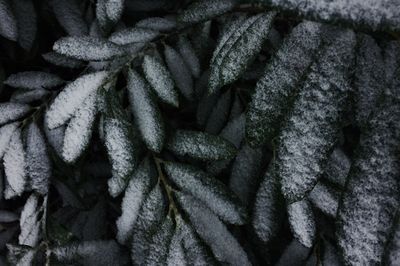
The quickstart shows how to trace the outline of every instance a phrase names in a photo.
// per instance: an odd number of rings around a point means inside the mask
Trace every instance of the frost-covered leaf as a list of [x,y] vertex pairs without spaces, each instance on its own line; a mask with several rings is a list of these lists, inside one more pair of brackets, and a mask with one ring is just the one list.
[[85,36],[80,36],[78,37],[65,37],[60,39],[54,43],[53,50],[58,53],[66,56],[81,60],[88,61],[108,60],[117,57],[122,56],[126,53],[124,49],[117,45],[113,43],[103,39],[93,37]]
[[275,14],[274,12],[267,13],[253,16],[240,23],[236,23],[227,30],[220,40],[214,52],[211,62],[210,69],[209,92],[214,93],[221,87],[237,80],[254,58],[260,51],[263,43],[267,37]]
[[194,95],[193,82],[190,71],[184,60],[180,54],[173,48],[165,44],[164,54],[167,65],[171,73],[176,85],[184,97],[188,100],[193,100]]
[[221,137],[212,135],[206,133],[194,131],[182,130],[178,130],[169,141],[167,144],[167,148],[176,154],[182,156],[187,156],[191,157],[195,159],[204,160],[214,160],[231,159],[236,153],[236,149],[232,144]]
[[30,181],[31,188],[36,191],[43,195],[46,195],[48,191],[49,181],[51,174],[51,164],[47,149],[46,143],[43,135],[36,123],[31,123],[28,128],[26,138],[26,168]]
[[139,214],[139,211],[143,203],[148,192],[150,186],[151,176],[150,164],[148,160],[149,159],[145,159],[133,175],[130,180],[127,188],[126,188],[124,197],[121,205],[122,213],[116,222],[117,228],[118,229],[117,238],[120,243],[125,243],[130,237]]
[[243,224],[246,219],[246,212],[244,207],[240,205],[239,201],[221,182],[207,174],[207,173],[189,165],[170,162],[164,163],[164,168],[167,174],[177,187],[185,192],[190,194],[208,206],[208,208],[218,215],[221,219],[229,223],[238,224]]
[[197,123],[201,126],[205,126],[209,117],[217,102],[220,96],[218,93],[210,95],[206,94],[202,96],[198,104],[197,109],[196,117]]
[[55,15],[57,19],[60,24],[69,35],[74,36],[83,36],[88,34],[88,27],[84,19],[84,15],[82,11],[79,6],[78,2],[75,0],[51,0],[51,4]]
[[24,245],[34,247],[37,245],[41,237],[40,233],[41,223],[42,225],[40,212],[41,207],[39,204],[39,199],[37,195],[33,194],[27,199],[25,204],[21,213],[20,222],[20,227],[21,231],[18,240],[19,245]]
[[340,193],[333,188],[330,187],[324,184],[319,182],[313,189],[309,194],[309,199],[313,205],[319,209],[324,213],[330,216],[335,217],[337,212],[339,201]]
[[323,27],[320,24],[312,22],[303,22],[296,26],[284,41],[280,48],[270,61],[261,79],[258,81],[247,112],[246,133],[246,137],[252,146],[256,146],[272,139],[280,125],[290,105],[290,99],[297,93],[299,83],[315,57],[317,51],[321,44],[321,35]]
[[31,90],[32,89],[45,89],[55,87],[60,85],[65,82],[57,75],[45,72],[35,71],[28,71],[26,72],[20,72],[16,74],[10,75],[4,82],[6,85],[17,88],[27,89]]
[[196,200],[190,196],[182,193],[177,193],[177,197],[180,204],[189,217],[191,222],[194,226],[195,229],[202,239],[209,245],[215,256],[219,261],[233,265],[250,265],[247,255],[238,242],[214,213],[206,207],[202,205]]
[[253,213],[253,217],[252,224],[253,228],[259,239],[266,243],[267,243],[274,237],[275,237],[280,227],[283,214],[282,208],[283,204],[283,198],[280,192],[279,185],[279,181],[277,178],[275,171],[275,167],[272,162],[267,171],[256,195],[254,208]]
[[0,35],[10,40],[17,41],[18,35],[17,21],[13,13],[12,9],[8,0],[0,0]]
[[245,206],[249,205],[255,194],[257,188],[259,176],[262,168],[263,151],[260,148],[254,149],[246,144],[242,146],[234,161],[231,169],[231,173],[229,182],[229,186],[232,191],[237,195]]
[[96,101],[97,93],[93,93],[87,97],[78,110],[74,114],[65,130],[64,136],[62,156],[66,162],[71,163],[75,162],[89,144],[91,137],[93,124],[96,116],[97,110],[97,105]]
[[172,79],[171,75],[167,68],[162,61],[157,58],[158,57],[146,55],[143,60],[143,64],[142,65],[145,76],[147,80],[159,98],[166,103],[176,107],[179,105],[178,98],[178,94],[174,87],[174,83]]
[[351,66],[353,50],[355,43],[355,35],[351,30],[332,32],[334,40],[322,53],[315,63],[311,67],[311,71],[306,80],[290,114],[280,135],[277,159],[278,173],[281,179],[282,193],[289,202],[300,200],[316,183],[319,177],[323,174],[323,170],[329,155],[337,139],[339,127],[350,90],[349,79],[349,70]]
[[12,95],[10,99],[11,102],[20,103],[31,103],[38,100],[41,100],[50,93],[49,91],[44,89],[27,90],[19,89],[21,90],[16,90]]
[[325,240],[324,246],[324,250],[323,257],[322,261],[323,265],[335,266],[339,266],[342,265],[341,260],[340,262],[340,257],[335,247],[326,241]]
[[158,228],[162,221],[165,216],[166,206],[162,192],[161,187],[157,184],[151,191],[145,201],[140,211],[134,230],[132,237],[132,247],[131,252],[132,260],[138,265],[143,265],[147,257],[148,252],[151,241],[151,237],[155,232]]
[[84,75],[67,85],[66,86],[63,91],[60,92],[51,105],[46,113],[47,125],[49,129],[53,129],[62,125],[68,121],[82,105],[87,97],[97,91],[103,84],[106,79],[110,73],[105,71],[101,71],[93,73]]
[[187,262],[185,255],[185,251],[183,245],[183,240],[182,238],[184,237],[182,225],[183,222],[181,217],[177,217],[176,219],[175,217],[176,223],[176,224],[170,244],[168,254],[166,261],[168,266],[183,266],[188,265]]
[[19,219],[18,215],[13,212],[2,210],[0,210],[0,223],[7,223],[17,221]]
[[118,45],[125,45],[133,43],[149,42],[153,40],[159,36],[159,32],[151,29],[142,28],[138,27],[133,27],[135,28],[129,28],[125,29],[115,32],[110,36],[109,41]]
[[211,134],[218,134],[225,125],[229,117],[229,115],[231,104],[232,94],[231,90],[228,90],[220,96],[218,100],[213,106],[212,110],[210,114],[205,127],[205,131]]
[[35,41],[37,29],[37,17],[35,9],[32,0],[14,0],[12,1],[14,13],[17,20],[18,32],[18,42],[20,46],[24,49],[29,51],[32,47],[34,41]]
[[385,88],[385,94],[395,98],[400,99],[400,90],[397,89],[400,85],[399,67],[400,63],[400,42],[395,40],[389,42],[385,45],[384,54],[385,73],[387,88]]
[[6,180],[5,181],[5,186],[4,195],[5,199],[9,199],[14,197],[19,196],[24,192],[27,181],[26,164],[25,152],[22,141],[21,133],[21,129],[19,128],[14,131],[12,136],[7,150],[4,155],[3,162],[4,160],[4,168]]
[[62,55],[55,52],[49,52],[41,56],[48,62],[57,66],[69,68],[80,68],[84,66],[84,63],[81,61],[77,59],[67,57],[67,56]]
[[393,266],[397,265],[400,261],[400,222],[398,218],[398,216],[395,222],[394,221],[392,236],[388,245],[385,261],[387,266],[388,265]]
[[2,159],[9,146],[10,141],[16,129],[18,128],[19,124],[20,123],[16,122],[14,123],[8,124],[1,127],[0,130],[0,160]]
[[199,78],[201,73],[201,68],[199,58],[198,58],[194,49],[192,46],[191,42],[184,36],[180,36],[178,42],[178,48],[179,52],[186,64],[189,68],[192,74],[195,78]]
[[126,119],[127,113],[123,110],[122,110],[120,102],[115,99],[111,98],[106,107],[106,115],[103,122],[104,132],[104,140],[112,168],[112,177],[108,182],[109,190],[110,194],[114,197],[120,194],[127,185],[131,175],[138,165],[138,161],[137,157],[138,153],[138,148],[136,142],[134,142],[135,135],[131,123]]
[[88,266],[100,266],[117,265],[115,266],[124,265],[127,263],[127,259],[121,249],[118,245],[114,240],[98,240],[94,241],[86,241],[78,243],[74,243],[64,246],[53,248],[50,253],[53,254],[58,261],[70,264],[68,263],[78,262]]
[[212,18],[223,14],[233,9],[238,1],[235,0],[199,0],[194,2],[186,9],[179,15],[178,20],[184,23],[195,23],[208,20]]
[[356,65],[354,85],[355,89],[355,95],[354,99],[355,109],[355,118],[358,125],[362,126],[367,124],[370,115],[379,101],[379,97],[382,93],[385,85],[382,83],[385,71],[382,53],[378,45],[370,35],[360,35],[359,38],[358,49],[356,59]]
[[157,31],[166,32],[173,30],[176,26],[176,21],[172,19],[163,18],[159,17],[151,17],[138,21],[140,22],[136,23],[136,27],[144,28],[153,30]]
[[114,22],[111,21],[108,16],[107,13],[106,7],[108,0],[100,0],[96,1],[96,16],[97,22],[101,31],[101,35],[103,35],[103,33],[108,33],[114,25]]
[[289,204],[287,208],[290,226],[294,236],[297,240],[305,246],[310,248],[314,242],[316,233],[316,228],[314,216],[310,202],[305,199],[300,201]]
[[351,166],[351,162],[349,157],[345,154],[343,150],[339,148],[335,148],[333,152],[331,154],[328,160],[327,164],[325,168],[324,177],[325,178],[331,182],[338,185],[343,187],[345,185],[349,171]]
[[164,264],[167,258],[169,246],[173,235],[174,229],[174,225],[170,217],[168,215],[155,234],[153,236],[149,248],[149,252],[146,261],[145,265],[152,265],[156,266],[159,265]]
[[48,142],[54,150],[58,156],[62,157],[62,149],[64,137],[66,126],[60,126],[58,127],[53,129],[49,129],[46,125],[48,124],[47,120],[47,116],[45,116],[44,121],[44,131]]
[[334,22],[341,21],[354,26],[367,27],[374,31],[379,30],[383,30],[400,31],[400,11],[398,7],[398,1],[396,0],[374,1],[344,0],[257,0],[256,2],[267,4],[269,6],[291,12],[295,12],[299,15],[308,17],[326,22]]
[[26,104],[7,102],[3,103],[0,103],[0,125],[14,121],[19,119],[26,115],[31,109],[32,108],[28,105]]
[[8,261],[13,264],[11,265],[20,266],[30,266],[32,265],[37,252],[37,250],[26,246],[22,246],[17,245],[7,244],[8,254]]
[[155,152],[161,152],[164,142],[165,136],[164,129],[164,125],[160,111],[151,93],[150,88],[146,82],[138,73],[131,69],[128,73],[127,87],[128,87],[130,103],[135,120],[143,140],[149,149]]
[[111,21],[115,23],[116,22],[121,18],[124,8],[125,0],[107,0],[105,4],[105,8],[107,16]]
[[399,125],[400,109],[397,103],[391,103],[390,98],[382,105],[369,123],[368,131],[362,133],[359,146],[355,156],[341,204],[339,208],[337,234],[339,246],[343,254],[344,262],[348,265],[364,265],[381,264],[383,259],[385,244],[388,239],[394,219],[395,212],[398,208],[400,199],[398,178],[399,174],[398,145],[400,141],[400,129]]

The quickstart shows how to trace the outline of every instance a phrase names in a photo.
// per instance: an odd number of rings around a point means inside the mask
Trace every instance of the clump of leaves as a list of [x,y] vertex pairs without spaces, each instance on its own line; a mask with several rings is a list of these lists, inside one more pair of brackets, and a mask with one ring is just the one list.
[[0,264],[21,265],[380,265],[399,265],[400,255],[399,193],[400,103],[400,9],[397,1],[319,0],[198,0],[194,1],[84,0],[0,0],[0,100],[0,255]]

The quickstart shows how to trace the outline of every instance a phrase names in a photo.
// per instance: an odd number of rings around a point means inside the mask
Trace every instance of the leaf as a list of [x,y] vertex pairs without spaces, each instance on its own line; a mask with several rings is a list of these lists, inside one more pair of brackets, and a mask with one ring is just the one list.
[[58,86],[65,82],[57,75],[45,72],[35,71],[28,71],[26,72],[20,72],[16,74],[11,75],[4,81],[4,85],[5,84],[12,87],[26,89],[30,90],[37,89],[46,89]]
[[400,223],[398,218],[397,218],[393,225],[393,236],[392,236],[388,245],[386,256],[386,264],[384,265],[389,265],[393,266],[397,264],[399,262],[400,258]]
[[213,54],[210,67],[209,93],[211,94],[216,92],[221,87],[237,80],[254,58],[260,51],[263,43],[268,36],[275,13],[275,12],[267,13],[253,16],[240,23],[234,24],[221,38]]
[[169,246],[173,235],[174,230],[174,226],[171,218],[167,216],[162,224],[152,238],[152,242],[149,247],[149,253],[146,259],[146,265],[159,265],[164,264],[167,258]]
[[107,14],[106,6],[108,1],[109,0],[98,0],[96,3],[96,20],[101,29],[101,35],[103,35],[103,33],[107,33],[111,30],[114,25],[114,22],[110,20]]
[[343,150],[339,148],[335,148],[333,152],[331,154],[328,160],[327,164],[325,168],[324,177],[325,178],[334,184],[344,187],[346,182],[351,165],[351,162],[349,158],[344,152]]
[[359,147],[356,151],[346,188],[339,208],[337,224],[337,235],[338,243],[343,255],[344,261],[347,265],[374,264],[381,264],[383,259],[385,244],[389,237],[395,214],[400,202],[398,178],[400,172],[399,164],[397,146],[400,140],[398,120],[400,116],[400,109],[397,103],[388,97],[370,121],[368,130],[361,134]]
[[183,156],[187,156],[191,157],[195,159],[204,160],[214,160],[231,159],[235,155],[236,151],[235,147],[229,142],[225,140],[221,137],[212,135],[206,133],[186,130],[178,130],[168,142],[167,144],[167,148],[177,155]]
[[174,87],[174,83],[170,73],[162,61],[161,61],[154,56],[145,55],[142,66],[145,76],[147,80],[150,84],[157,95],[162,101],[175,107],[179,107],[178,97],[179,97]]
[[386,83],[388,88],[385,90],[385,94],[400,99],[400,94],[397,89],[400,84],[400,79],[398,73],[399,73],[398,69],[400,63],[398,59],[400,55],[400,43],[397,41],[389,41],[386,45],[384,51],[384,58]]
[[376,31],[383,30],[396,31],[400,31],[400,12],[398,8],[398,2],[390,0],[388,1],[375,1],[371,3],[363,1],[351,0],[347,1],[346,4],[339,0],[330,1],[332,0],[295,0],[297,1],[291,0],[260,0],[256,2],[265,4],[270,7],[279,9],[290,12],[293,12],[300,16],[304,16],[314,20],[319,20],[325,22],[333,22],[331,23],[343,22],[348,25],[366,28]]
[[289,221],[294,237],[302,244],[307,247],[311,248],[315,239],[316,231],[316,227],[313,213],[311,205],[308,200],[303,200],[289,204],[287,208],[288,210]]
[[200,204],[200,203],[190,196],[182,193],[176,193],[178,201],[183,209],[188,215],[190,220],[200,237],[209,245],[215,256],[219,261],[233,265],[251,265],[246,254],[235,238],[231,234],[220,220],[206,207]]
[[0,211],[0,222],[3,223],[8,223],[16,221],[18,221],[19,217],[14,213],[9,211],[1,210]]
[[308,256],[310,252],[310,249],[306,247],[299,242],[295,239],[287,246],[282,255],[279,259],[276,265],[279,266],[289,266],[294,265],[300,263],[305,263]]
[[13,41],[17,41],[18,35],[17,21],[12,11],[10,4],[8,0],[0,0],[0,35],[8,39]]
[[9,146],[9,144],[14,132],[16,131],[19,125],[18,121],[14,123],[8,124],[1,127],[0,128],[0,160],[2,159],[7,150]]
[[193,82],[190,71],[184,60],[180,54],[173,48],[165,44],[164,54],[167,65],[171,73],[176,85],[180,91],[187,100],[193,100],[194,94],[193,86]]
[[321,46],[323,27],[321,24],[310,22],[303,22],[296,26],[284,41],[280,48],[270,61],[266,68],[265,72],[257,84],[250,103],[246,118],[246,138],[252,146],[263,144],[272,139],[282,124],[283,118],[288,111],[291,100],[297,93],[299,84],[310,65],[314,60],[318,50]]
[[312,188],[317,182],[322,173],[330,152],[336,141],[343,112],[347,102],[350,89],[348,72],[351,66],[353,49],[355,44],[355,34],[351,31],[342,31],[333,34],[334,42],[328,46],[317,60],[311,67],[311,71],[306,80],[293,107],[291,114],[287,120],[279,138],[279,144],[277,155],[278,174],[281,179],[282,193],[289,202],[293,202],[302,199]]
[[74,117],[72,117],[65,131],[64,139],[63,143],[62,154],[64,161],[71,163],[75,162],[77,159],[88,146],[91,138],[93,124],[96,116],[97,110],[97,93],[93,93],[87,97],[80,108],[75,112]]
[[322,259],[323,265],[327,265],[338,266],[342,265],[340,259],[340,258],[335,247],[334,247],[326,241],[325,240],[324,247],[325,247],[324,251],[323,260]]
[[133,175],[130,180],[123,199],[121,205],[122,213],[116,222],[117,228],[118,229],[117,238],[120,243],[124,243],[130,238],[135,224],[139,215],[140,209],[150,188],[151,172],[150,165],[148,159],[145,159]]
[[246,212],[244,207],[240,205],[239,200],[220,182],[206,173],[189,165],[182,164],[171,162],[164,162],[164,169],[169,177],[178,188],[198,199],[217,215],[224,221],[234,224],[244,224],[246,219]]
[[40,230],[42,223],[40,219],[40,214],[41,208],[39,205],[39,198],[35,194],[31,194],[31,196],[27,200],[25,204],[21,213],[20,222],[20,227],[21,231],[18,240],[19,245],[24,245],[32,247],[35,247],[38,243],[41,237]]
[[162,150],[165,138],[164,125],[160,112],[150,92],[150,89],[143,78],[133,70],[128,71],[127,86],[129,93],[129,98],[132,111],[137,125],[141,134],[141,136],[147,147],[151,150],[158,153]]
[[84,19],[84,15],[78,4],[77,0],[51,0],[51,5],[57,19],[60,24],[68,34],[72,36],[83,36],[88,34],[88,27]]
[[166,259],[166,264],[169,266],[182,266],[187,265],[187,261],[185,257],[185,252],[183,246],[183,239],[182,224],[183,222],[181,217],[177,216],[175,219],[176,223],[175,229],[169,246],[168,255]]
[[30,103],[34,102],[38,100],[41,100],[50,93],[48,90],[43,89],[27,90],[19,89],[13,93],[10,99],[11,102],[20,103]]
[[67,245],[59,247],[53,248],[51,252],[59,262],[79,262],[85,265],[91,266],[124,265],[127,263],[127,259],[118,245],[114,240],[96,240],[94,241],[86,241],[78,243],[74,243]]
[[356,63],[355,78],[354,82],[355,92],[354,102],[355,106],[355,118],[358,125],[361,126],[366,125],[369,117],[379,101],[379,97],[383,92],[382,78],[385,72],[383,58],[381,51],[378,45],[371,36],[363,34],[359,36],[358,50],[357,52]]
[[49,129],[48,126],[47,117],[45,114],[44,119],[44,131],[48,142],[51,146],[57,155],[61,157],[62,155],[62,149],[65,132],[66,126],[61,126],[53,129]]
[[138,165],[138,149],[137,145],[134,141],[135,137],[131,123],[126,118],[127,114],[121,107],[120,103],[115,99],[111,99],[107,104],[104,125],[104,140],[112,168],[112,177],[108,182],[109,190],[110,194],[114,197],[118,196],[126,187],[129,179]]
[[322,183],[318,183],[313,189],[310,193],[308,198],[313,205],[319,209],[324,213],[332,217],[336,217],[337,210],[338,208],[340,195],[339,192],[332,188]]
[[107,17],[112,21],[115,23],[119,21],[123,13],[125,0],[107,0],[105,5]]
[[260,186],[256,195],[254,208],[253,213],[253,218],[252,225],[256,234],[261,241],[267,243],[271,240],[276,236],[281,225],[281,221],[283,220],[283,213],[282,209],[283,201],[283,197],[280,192],[279,185],[279,181],[276,175],[276,166],[273,161],[269,167]]
[[21,47],[27,51],[31,50],[36,37],[37,29],[37,17],[35,9],[32,0],[14,0],[12,1],[14,13],[17,20],[18,34],[18,42]]
[[42,55],[43,58],[48,62],[57,66],[69,68],[80,68],[84,66],[84,63],[81,61],[77,59],[67,57],[67,56],[62,55],[55,52],[50,52]]
[[93,61],[108,60],[113,58],[123,56],[126,51],[119,46],[109,41],[98,38],[86,36],[82,36],[80,37],[64,37],[60,39],[54,43],[53,50],[58,53],[76,59],[87,61]]
[[125,29],[115,32],[110,36],[109,41],[118,45],[125,45],[133,43],[145,43],[149,42],[153,40],[159,36],[159,32],[154,30],[137,27],[133,27],[135,28],[129,28]]
[[242,146],[233,163],[230,176],[229,185],[230,189],[236,194],[245,206],[249,206],[253,198],[256,193],[259,178],[263,164],[263,153],[260,148],[254,149],[246,144]]
[[48,192],[49,182],[51,175],[51,162],[48,153],[45,140],[43,135],[36,123],[32,122],[29,126],[27,131],[26,142],[26,168],[30,181],[32,189],[45,196]]
[[78,78],[74,81],[66,85],[66,86],[58,95],[50,106],[46,114],[47,123],[48,129],[53,129],[62,125],[66,123],[68,119],[72,118],[76,110],[80,108],[88,96],[93,93],[101,87],[110,74],[109,72],[103,71],[93,73],[84,75]]
[[132,237],[133,240],[132,245],[131,253],[132,259],[137,265],[143,265],[147,257],[147,256],[151,242],[151,237],[161,223],[165,215],[166,206],[162,192],[161,187],[157,184],[151,191],[145,201],[140,211],[134,230]]
[[178,16],[178,21],[185,23],[195,23],[208,20],[212,18],[223,14],[233,9],[238,1],[234,0],[199,0],[194,2]]
[[17,245],[7,244],[8,254],[8,261],[13,264],[11,265],[22,266],[29,266],[33,264],[37,251],[38,250],[34,249],[25,246],[21,246]]
[[137,22],[135,26],[137,27],[154,30],[154,31],[167,32],[171,31],[176,28],[176,21],[172,19],[159,17],[149,17],[151,18],[146,18]]
[[218,134],[222,129],[225,125],[228,120],[229,116],[230,108],[231,106],[232,94],[231,90],[228,90],[220,96],[218,100],[213,106],[212,110],[210,114],[205,127],[205,131],[211,134]]
[[4,169],[6,178],[5,183],[4,198],[9,199],[14,197],[19,196],[24,192],[27,181],[26,170],[26,164],[25,153],[21,137],[21,129],[16,129],[13,134],[10,141],[8,148],[4,155],[3,162],[4,160]]
[[178,45],[179,52],[186,64],[189,68],[192,74],[195,78],[199,78],[201,73],[201,68],[199,59],[196,54],[196,53],[189,40],[184,36],[179,36]]
[[6,102],[4,103],[0,103],[0,125],[2,125],[19,119],[23,117],[31,111],[31,107],[29,105],[18,103]]

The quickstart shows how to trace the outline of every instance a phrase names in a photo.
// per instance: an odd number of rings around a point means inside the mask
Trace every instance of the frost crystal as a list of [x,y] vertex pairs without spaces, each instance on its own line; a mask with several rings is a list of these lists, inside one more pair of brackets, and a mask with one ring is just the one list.
[[216,16],[221,15],[229,11],[234,8],[237,1],[235,0],[201,0],[195,2],[188,7],[183,13],[179,15],[178,20],[185,23],[195,23],[207,20]]
[[137,23],[136,22],[136,27],[151,29],[156,31],[167,32],[172,30],[176,27],[176,23],[174,20],[165,18],[157,17],[150,17],[152,18],[148,18],[141,20]]
[[179,105],[178,100],[178,94],[175,89],[173,80],[170,73],[162,61],[153,56],[146,55],[144,58],[142,67],[146,78],[159,98],[166,103],[176,107]]
[[26,115],[31,109],[31,107],[30,106],[25,104],[17,103],[5,102],[7,103],[0,103],[0,125],[19,119]]
[[114,33],[110,36],[109,41],[116,44],[120,45],[124,45],[132,43],[143,42],[149,42],[153,40],[159,36],[159,32],[149,29],[137,27],[133,27],[135,28],[124,29],[120,31]]
[[108,77],[109,73],[105,71],[101,71],[81,76],[74,81],[68,84],[58,95],[46,113],[47,125],[49,129],[53,129],[62,125],[68,121],[74,114],[76,110],[81,107],[85,100],[88,96],[96,91],[99,87],[103,86],[104,81]]
[[351,162],[348,156],[344,153],[342,149],[338,148],[336,148],[331,154],[328,160],[327,164],[325,168],[324,177],[331,182],[340,186],[344,186],[350,169],[351,163]]
[[169,141],[166,147],[173,152],[181,156],[189,156],[196,159],[203,160],[214,160],[231,159],[235,155],[236,151],[235,147],[229,142],[220,137],[201,132],[181,130],[178,130],[174,135]]
[[153,98],[150,92],[150,89],[143,78],[133,70],[129,70],[127,85],[129,93],[129,98],[133,114],[137,125],[141,134],[142,138],[150,150],[157,152],[161,152],[164,142],[165,135],[164,134],[164,126],[160,111]]
[[2,159],[9,146],[9,144],[13,134],[20,124],[17,122],[14,123],[8,124],[1,127],[0,130],[0,160]]
[[51,163],[47,151],[46,143],[44,137],[39,128],[35,123],[31,123],[29,126],[26,139],[26,158],[27,172],[30,178],[30,182],[32,189],[42,194],[42,195],[46,195],[48,191],[49,180],[51,175]]
[[239,265],[243,266],[247,265],[251,265],[244,251],[237,241],[227,229],[223,223],[206,207],[202,205],[191,196],[179,193],[178,196],[178,200],[182,207],[188,215],[197,232],[200,236],[211,248],[214,254],[219,261],[234,265]]
[[214,178],[209,176],[204,172],[188,165],[168,162],[164,164],[166,173],[175,184],[183,191],[190,194],[201,201],[206,205],[223,220],[230,223],[239,224],[245,223],[246,213],[243,207],[238,204],[238,199],[231,194],[231,192],[226,189],[223,184]]
[[35,247],[40,239],[40,228],[41,224],[39,212],[39,200],[37,195],[33,194],[27,200],[21,213],[20,221],[20,225],[21,231],[18,240],[18,244],[28,246]]
[[116,22],[119,20],[123,13],[125,0],[107,0],[105,5],[106,11],[106,13],[108,17],[111,21]]
[[173,227],[173,223],[170,217],[167,217],[154,235],[153,235],[151,243],[149,247],[149,253],[146,259],[146,265],[150,265],[155,266],[164,264],[167,258],[169,246],[174,232]]
[[22,72],[9,76],[4,83],[5,84],[12,87],[26,89],[36,89],[49,88],[61,85],[64,81],[56,75],[50,73],[35,71],[29,71],[25,72]]
[[42,55],[42,56],[46,61],[58,66],[69,68],[80,68],[84,66],[84,64],[82,61],[59,54],[55,52],[51,52],[47,53]]
[[303,245],[310,248],[314,242],[316,231],[316,227],[313,213],[311,205],[308,200],[302,200],[288,205],[288,213],[290,226],[295,238],[299,240]]
[[271,139],[276,133],[276,128],[282,123],[283,117],[288,110],[290,104],[290,100],[296,93],[298,85],[308,68],[315,58],[316,53],[321,44],[321,33],[323,28],[320,24],[312,22],[303,22],[294,28],[267,66],[266,70],[262,77],[257,83],[247,114],[247,122],[246,135],[251,145],[257,145],[262,144]]
[[319,209],[324,213],[335,218],[338,207],[339,201],[339,192],[331,188],[324,184],[320,183],[318,183],[309,194],[309,199],[313,204],[313,205]]
[[24,192],[27,180],[26,175],[26,164],[25,153],[21,137],[21,129],[16,129],[11,138],[9,146],[3,158],[4,162],[4,170],[6,175],[4,197],[8,199],[19,196]]
[[177,220],[177,224],[169,247],[169,251],[168,256],[166,261],[168,266],[183,266],[188,265],[185,256],[185,252],[183,246],[183,242],[182,237],[183,239],[182,224],[183,222],[180,217],[179,219],[175,219]]

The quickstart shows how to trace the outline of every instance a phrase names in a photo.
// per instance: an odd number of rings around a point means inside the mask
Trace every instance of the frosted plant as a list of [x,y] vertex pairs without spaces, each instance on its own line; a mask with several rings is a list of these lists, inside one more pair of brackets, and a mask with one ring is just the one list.
[[400,5],[396,0],[70,0],[0,0],[0,265],[179,265],[399,265],[400,169]]

